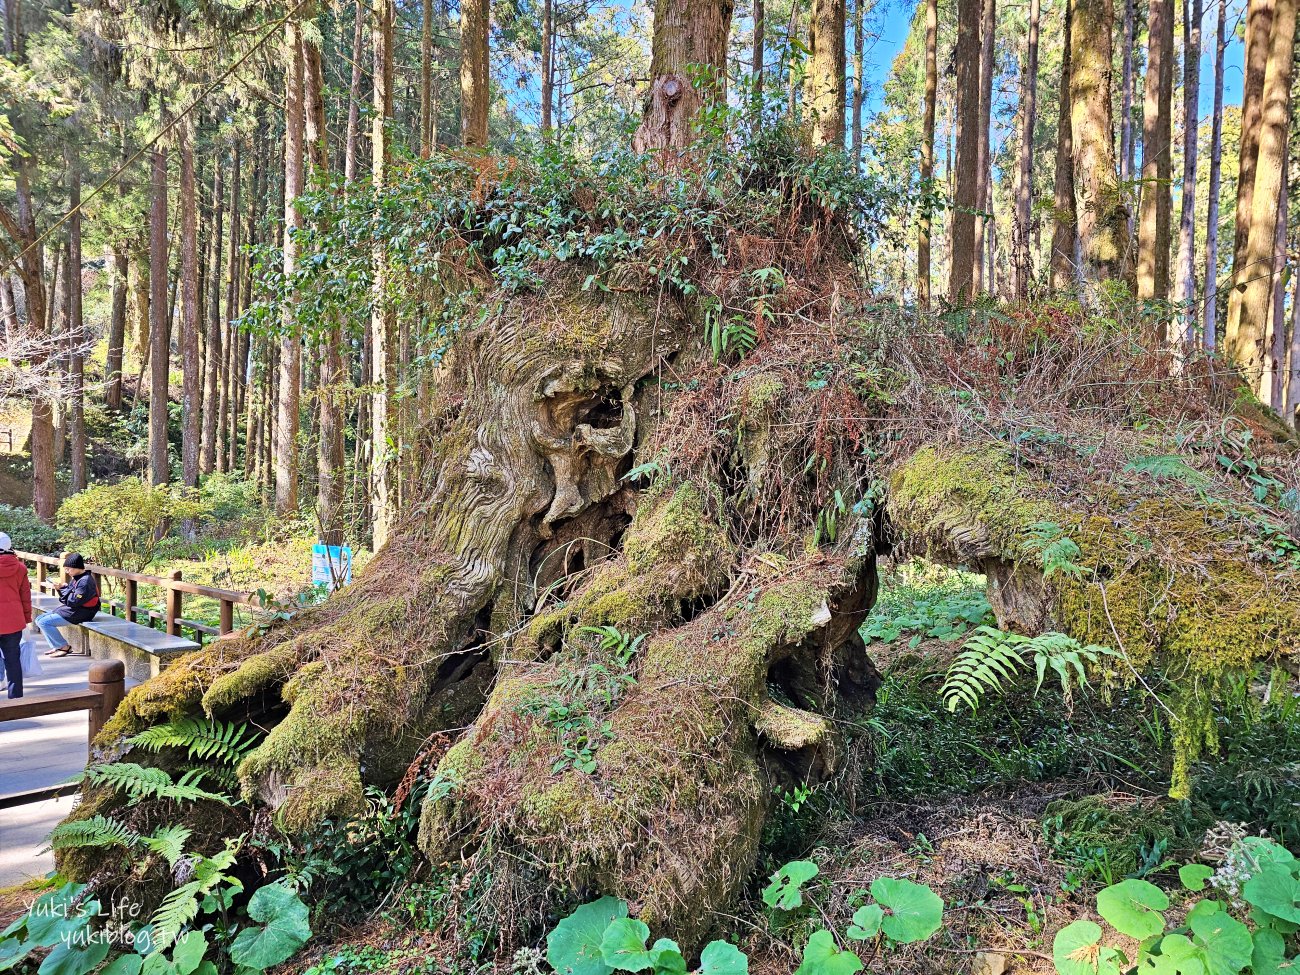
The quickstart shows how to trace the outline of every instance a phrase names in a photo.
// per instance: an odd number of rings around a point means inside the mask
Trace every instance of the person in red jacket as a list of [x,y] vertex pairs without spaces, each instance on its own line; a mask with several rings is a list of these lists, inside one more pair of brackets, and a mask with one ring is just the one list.
[[23,694],[23,675],[21,663],[21,646],[23,631],[32,621],[31,589],[26,564],[15,556],[10,536],[0,531],[0,651],[3,655],[4,670],[7,681],[8,698],[21,698]]

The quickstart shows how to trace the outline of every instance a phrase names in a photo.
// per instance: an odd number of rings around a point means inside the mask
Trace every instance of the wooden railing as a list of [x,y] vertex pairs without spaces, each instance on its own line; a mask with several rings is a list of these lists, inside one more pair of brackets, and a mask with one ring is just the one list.
[[[125,694],[125,665],[119,660],[103,660],[90,662],[87,690],[48,695],[25,697],[0,701],[0,723],[83,710],[88,711],[88,744],[93,744],[94,739],[119,706]],[[73,782],[37,789],[0,795],[0,809],[51,799],[76,791],[80,784]]]
[[[123,596],[122,600],[104,600],[101,590],[102,608],[131,622],[143,622],[147,625],[162,624],[169,635],[182,635],[182,629],[190,630],[201,645],[206,636],[221,636],[234,630],[234,606],[257,608],[260,604],[254,594],[220,589],[183,581],[182,570],[173,570],[167,577],[150,576],[86,562],[86,568],[98,580],[105,577],[122,581]],[[67,553],[57,556],[50,556],[18,551],[16,557],[33,564],[37,592],[52,594],[68,579],[63,563]],[[183,599],[187,594],[216,600],[219,605],[219,619],[216,627],[183,617]],[[162,612],[138,604],[138,590],[141,585],[164,590],[164,608]]]

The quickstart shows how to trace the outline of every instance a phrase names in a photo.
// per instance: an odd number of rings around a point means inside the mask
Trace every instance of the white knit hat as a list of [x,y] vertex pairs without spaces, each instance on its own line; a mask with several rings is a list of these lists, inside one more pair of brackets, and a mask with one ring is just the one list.
[[0,552],[6,552],[11,551],[13,547],[11,538],[6,532],[0,532]]

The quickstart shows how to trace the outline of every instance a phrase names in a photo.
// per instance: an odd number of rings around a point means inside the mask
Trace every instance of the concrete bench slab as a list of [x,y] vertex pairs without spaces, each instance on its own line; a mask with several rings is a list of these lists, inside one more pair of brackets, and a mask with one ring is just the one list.
[[[74,652],[87,653],[94,659],[118,659],[126,665],[128,679],[139,681],[157,675],[176,656],[198,649],[200,645],[194,641],[156,630],[146,625],[131,622],[101,611],[90,621],[64,629]],[[59,604],[54,596],[33,594],[33,608],[41,613],[54,611]]]

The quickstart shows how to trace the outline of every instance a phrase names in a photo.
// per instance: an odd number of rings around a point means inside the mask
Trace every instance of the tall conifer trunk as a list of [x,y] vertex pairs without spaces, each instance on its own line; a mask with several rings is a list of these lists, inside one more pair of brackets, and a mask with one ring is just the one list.
[[[303,190],[305,107],[304,82],[305,69],[301,38],[301,27],[292,16],[285,23],[285,123],[283,237],[283,276],[290,290],[297,263],[298,245],[296,234],[302,223],[295,203]],[[285,302],[280,345],[279,394],[276,401],[277,415],[275,447],[275,508],[282,517],[291,514],[297,510],[299,469],[297,447],[300,415],[301,349],[302,339],[297,325],[293,301]]]
[[1214,351],[1217,339],[1218,283],[1218,249],[1222,145],[1223,136],[1224,70],[1227,44],[1226,25],[1226,3],[1220,2],[1217,6],[1216,46],[1214,68],[1214,85],[1206,231],[1205,281],[1203,295],[1202,343],[1205,351]]
[[462,135],[464,146],[474,148],[486,148],[488,140],[490,69],[489,46],[490,0],[461,0],[461,46]]
[[1180,211],[1176,298],[1189,320],[1195,320],[1195,216],[1198,154],[1201,35],[1201,23],[1203,15],[1203,0],[1184,0],[1184,73],[1183,77],[1184,129],[1182,189]]
[[1040,0],[1030,0],[1026,53],[1021,74],[1020,99],[1020,141],[1017,172],[1015,217],[1012,246],[1014,251],[1013,270],[1013,293],[1018,300],[1028,299],[1033,270],[1030,240],[1033,188],[1033,143],[1037,109],[1037,88]]
[[1058,104],[1059,108],[1054,179],[1053,235],[1050,258],[1050,275],[1052,288],[1070,289],[1077,285],[1079,277],[1076,256],[1078,237],[1074,166],[1073,131],[1070,102],[1071,82],[1072,18],[1071,5],[1067,2],[1063,7],[1063,40],[1061,77]]
[[934,193],[935,130],[937,91],[937,37],[938,19],[937,0],[925,0],[925,58],[921,156],[920,165],[920,185],[922,200],[918,222],[917,294],[919,307],[929,309],[931,301],[931,242],[933,207],[930,202]]
[[1071,13],[1070,56],[1070,104],[1074,179],[1077,184],[1076,216],[1081,244],[1084,276],[1090,283],[1130,278],[1128,238],[1128,216],[1117,181],[1111,106],[1112,88],[1112,7],[1108,0],[1069,0]]
[[149,226],[150,350],[149,431],[150,481],[156,485],[169,483],[170,479],[168,440],[168,378],[170,362],[170,332],[168,294],[168,182],[167,151],[159,142],[152,151],[150,222]]
[[[637,152],[684,150],[695,138],[693,121],[701,106],[711,99],[725,95],[725,57],[733,6],[732,0],[656,0],[650,89],[642,120],[632,142]],[[703,66],[705,76],[692,80],[690,66]]]
[[970,298],[975,275],[976,253],[976,212],[979,202],[981,176],[979,168],[980,74],[982,0],[957,0],[957,36],[955,53],[956,147],[955,180],[950,236],[949,299],[956,304]]
[[1170,192],[1172,133],[1171,121],[1173,60],[1173,0],[1150,0],[1148,58],[1144,98],[1142,187],[1138,227],[1137,293],[1139,298],[1167,298],[1169,293],[1169,269],[1171,198]]

